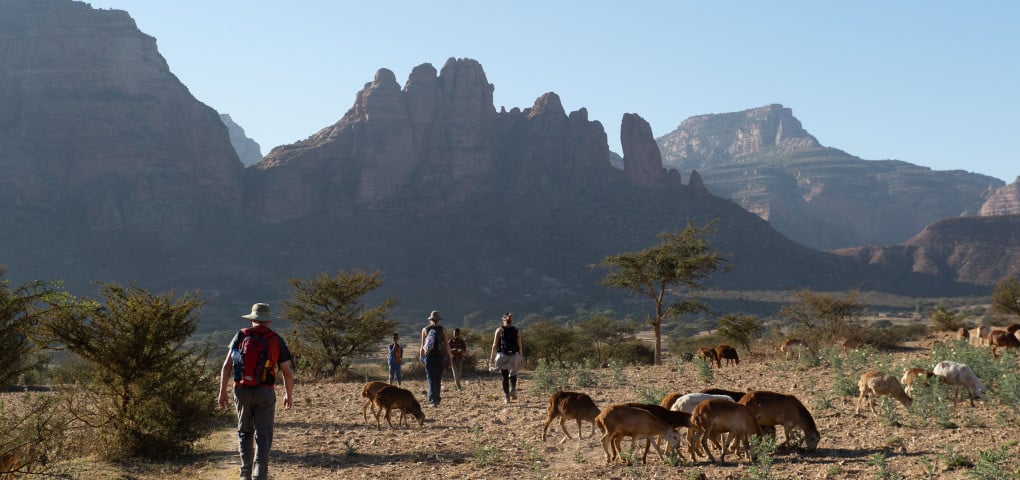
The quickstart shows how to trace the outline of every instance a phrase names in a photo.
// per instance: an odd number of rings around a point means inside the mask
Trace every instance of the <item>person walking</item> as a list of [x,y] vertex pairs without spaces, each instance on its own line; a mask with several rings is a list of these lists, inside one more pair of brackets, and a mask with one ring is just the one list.
[[464,358],[467,350],[466,342],[462,336],[460,328],[454,328],[454,335],[449,344],[452,355],[452,369],[455,382],[458,390],[462,390],[461,382]]
[[512,313],[508,312],[502,317],[502,326],[496,329],[490,356],[490,363],[500,370],[502,378],[502,387],[504,395],[504,403],[509,403],[511,399],[517,400],[517,383],[518,373],[523,361],[523,344],[521,332],[513,325]]
[[402,372],[401,372],[403,348],[399,343],[399,337],[397,333],[392,334],[392,342],[388,347],[388,358],[389,384],[395,384],[400,387],[402,379]]
[[428,388],[428,402],[433,407],[439,407],[441,400],[441,387],[442,375],[446,368],[452,368],[452,354],[450,350],[449,342],[443,327],[439,325],[441,317],[438,311],[432,311],[427,319],[429,323],[421,332],[420,357],[425,366]]
[[268,478],[268,466],[274,428],[276,399],[275,388],[277,372],[281,373],[284,381],[284,407],[289,410],[293,404],[293,384],[292,355],[283,339],[268,327],[274,317],[270,315],[270,306],[265,303],[255,303],[249,314],[240,316],[251,321],[251,327],[241,329],[230,341],[227,354],[221,370],[218,403],[222,409],[228,406],[228,384],[233,378],[233,399],[238,420],[238,438],[241,463],[240,478],[244,480],[264,480]]

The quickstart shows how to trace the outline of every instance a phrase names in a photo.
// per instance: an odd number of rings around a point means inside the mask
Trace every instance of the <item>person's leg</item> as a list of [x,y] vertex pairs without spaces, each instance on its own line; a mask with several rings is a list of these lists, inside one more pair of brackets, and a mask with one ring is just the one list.
[[397,362],[395,365],[395,370],[397,385],[400,386],[402,382],[402,362]]
[[460,390],[462,389],[461,382],[462,370],[463,362],[463,358],[453,358],[453,374],[457,389]]
[[268,470],[269,458],[272,446],[275,416],[276,395],[274,390],[270,388],[258,387],[254,394],[253,416],[255,429],[255,458],[252,477],[256,480],[268,480]]
[[388,363],[388,383],[392,385],[394,382],[396,377],[395,372],[395,366],[397,366],[393,363],[392,362]]
[[239,387],[234,389],[234,400],[238,421],[238,447],[241,464],[240,469],[240,478],[244,480],[250,480],[252,476],[252,465],[255,453],[254,447],[255,427],[253,413],[253,387]]
[[509,394],[512,399],[517,399],[517,383],[518,373],[523,360],[522,356],[518,353],[513,355],[509,367],[509,372],[510,389]]
[[504,398],[504,403],[509,403],[510,397],[510,393],[509,370],[501,369],[500,371],[502,378],[502,387]]
[[434,359],[426,358],[425,366],[428,383],[428,402],[434,406],[439,406],[441,399],[441,379],[443,372],[443,364],[442,359]]

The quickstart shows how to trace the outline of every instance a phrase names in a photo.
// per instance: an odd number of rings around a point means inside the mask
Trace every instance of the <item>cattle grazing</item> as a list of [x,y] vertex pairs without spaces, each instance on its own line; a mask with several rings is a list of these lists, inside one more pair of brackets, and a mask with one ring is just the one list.
[[715,349],[711,347],[700,347],[697,351],[697,356],[706,360],[710,365],[714,363],[717,367],[721,367],[721,363],[718,355]]
[[590,396],[584,393],[557,391],[549,399],[547,411],[547,417],[544,424],[542,440],[545,441],[548,427],[554,419],[559,418],[561,428],[566,436],[560,443],[571,437],[565,426],[565,421],[571,419],[576,420],[578,428],[578,440],[582,439],[581,422],[586,421],[592,423],[591,437],[594,435],[595,425],[595,419],[601,412]]
[[782,445],[788,445],[791,438],[791,430],[798,429],[804,431],[807,450],[814,451],[820,439],[820,435],[815,422],[811,414],[795,396],[767,391],[753,391],[748,393],[738,402],[748,407],[761,427],[782,425],[786,437]]
[[377,426],[381,429],[380,415],[385,411],[385,417],[390,427],[394,428],[391,422],[391,411],[398,408],[401,412],[400,424],[404,424],[406,414],[411,414],[418,420],[419,425],[423,425],[425,418],[418,401],[410,391],[391,385],[380,390],[374,399],[373,403],[376,409],[375,414],[377,421]]
[[670,423],[663,420],[643,409],[621,405],[611,405],[600,413],[596,418],[595,422],[596,426],[606,432],[601,440],[607,463],[611,463],[617,458],[620,451],[620,442],[623,437],[631,437],[636,440],[644,438],[648,440],[641,461],[645,464],[647,455],[650,446],[654,445],[660,459],[665,459],[657,443],[651,441],[657,437],[661,437],[666,441],[670,448],[676,449],[680,441],[680,436]]
[[901,402],[908,409],[913,401],[904,391],[899,381],[893,376],[884,374],[876,370],[867,370],[861,374],[858,385],[860,392],[855,413],[859,415],[862,403],[867,399],[869,405],[872,413],[876,413],[875,408],[875,400],[881,396],[889,396]]
[[365,383],[361,391],[361,395],[365,400],[363,407],[363,416],[365,421],[367,422],[367,410],[371,407],[373,415],[376,413],[373,403],[374,400],[379,391],[386,387],[390,386],[388,383],[376,381]]
[[780,347],[780,351],[784,354],[787,360],[791,359],[793,355],[797,355],[798,359],[802,356],[804,351],[808,350],[808,346],[801,340],[793,338],[785,339]]
[[942,361],[935,365],[932,371],[933,374],[940,377],[943,382],[948,385],[953,385],[955,390],[954,399],[958,399],[960,389],[967,392],[971,406],[974,406],[974,398],[984,400],[987,389],[969,366],[965,364],[951,361]]
[[712,461],[716,461],[707,444],[708,440],[724,433],[728,434],[722,444],[719,462],[724,462],[726,453],[730,445],[734,441],[738,442],[738,450],[743,449],[753,462],[753,457],[749,443],[749,435],[762,435],[761,428],[748,407],[728,400],[711,399],[702,402],[697,405],[691,415],[691,426],[688,430],[688,450],[692,459],[696,459],[701,452],[705,453]]
[[717,345],[715,349],[719,361],[726,360],[726,364],[728,365],[732,363],[739,365],[740,361],[737,351],[734,347],[727,345]]

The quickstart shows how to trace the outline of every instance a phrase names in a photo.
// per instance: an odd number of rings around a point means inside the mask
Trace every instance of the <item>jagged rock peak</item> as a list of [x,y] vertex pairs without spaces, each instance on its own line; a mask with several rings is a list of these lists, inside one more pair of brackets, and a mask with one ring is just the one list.
[[661,155],[652,133],[649,123],[637,114],[626,113],[623,117],[621,128],[621,141],[623,153],[624,174],[632,181],[640,185],[651,186],[660,184],[664,174]]
[[990,216],[1020,214],[1020,176],[1013,183],[999,188],[985,201],[980,210],[980,216]]
[[567,116],[561,102],[560,98],[555,92],[548,92],[537,99],[530,111],[529,118],[544,114],[547,114],[559,116]]
[[405,92],[419,85],[430,85],[434,84],[437,78],[437,71],[433,65],[429,63],[424,63],[414,67],[414,68],[409,76],[404,88]]
[[688,118],[675,130],[658,139],[665,164],[685,169],[692,169],[731,163],[739,163],[739,158],[768,150],[778,153],[809,150],[822,148],[816,138],[804,130],[799,120],[793,116],[792,110],[779,104],[772,104],[766,106],[732,113],[700,115]]
[[709,193],[700,174],[696,170],[692,170],[689,177],[688,186],[694,191],[698,193]]
[[376,84],[385,84],[389,83],[396,84],[396,77],[394,73],[390,70],[386,68],[381,68],[376,72],[373,83]]

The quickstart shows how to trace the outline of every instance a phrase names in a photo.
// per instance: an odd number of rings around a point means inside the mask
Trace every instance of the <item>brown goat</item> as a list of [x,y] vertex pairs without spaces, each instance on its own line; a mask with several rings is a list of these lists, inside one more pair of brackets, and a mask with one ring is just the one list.
[[912,398],[905,393],[900,383],[895,377],[888,375],[876,370],[867,370],[861,374],[858,385],[860,391],[860,395],[858,399],[855,414],[859,415],[861,406],[865,399],[867,399],[872,413],[876,413],[875,408],[875,399],[881,396],[890,396],[902,403],[905,407],[909,408],[912,402]]
[[1020,342],[1014,334],[1004,330],[993,330],[989,336],[989,344],[992,345],[992,349],[993,357],[998,358],[998,348],[1011,348],[1015,349],[1020,348]]
[[660,407],[661,406],[668,409],[672,407],[676,400],[684,394],[678,392],[674,392],[666,395],[660,403]]
[[780,351],[784,354],[787,360],[791,359],[792,355],[796,353],[799,359],[803,355],[803,351],[808,349],[807,344],[800,340],[795,338],[791,338],[784,340],[780,347]]
[[1006,327],[1006,331],[1010,333],[1014,333],[1019,330],[1020,330],[1020,323],[1013,323]]
[[361,391],[361,396],[366,399],[363,408],[363,413],[364,419],[367,423],[367,411],[371,406],[373,415],[375,415],[376,411],[373,402],[379,391],[386,387],[390,386],[389,384],[384,382],[373,381],[365,384]]
[[669,446],[674,449],[678,447],[680,440],[680,436],[670,423],[663,420],[643,409],[621,405],[611,405],[600,413],[596,418],[595,422],[596,426],[606,432],[602,438],[601,443],[606,455],[607,463],[612,463],[619,455],[621,438],[629,436],[636,440],[644,438],[648,440],[641,460],[645,464],[649,448],[653,443],[659,456],[663,460],[662,453],[657,443],[651,441],[656,437],[661,437],[666,440]]
[[381,430],[381,423],[379,418],[384,409],[386,419],[390,427],[394,428],[391,422],[391,410],[396,409],[401,410],[401,414],[400,423],[403,424],[405,420],[405,414],[411,414],[419,421],[419,425],[423,425],[425,417],[417,400],[411,391],[390,385],[380,390],[373,401],[373,403],[376,409],[375,414],[377,421],[377,425]]
[[592,423],[592,437],[595,430],[595,419],[601,412],[590,396],[584,393],[557,391],[549,399],[547,411],[547,417],[544,424],[542,440],[545,441],[548,427],[554,419],[559,418],[561,428],[566,436],[560,443],[571,437],[565,426],[565,421],[569,419],[576,420],[578,428],[578,440],[582,439],[581,424],[582,420]]
[[734,347],[727,345],[722,345],[722,344],[715,347],[716,354],[720,361],[724,359],[726,360],[726,364],[728,365],[732,362],[739,366],[740,360],[737,351]]
[[970,335],[969,331],[964,327],[960,327],[957,331],[957,333],[956,337],[958,340],[963,339],[969,339]]
[[859,348],[861,344],[860,340],[855,338],[845,338],[841,344],[841,350],[844,354],[849,351],[855,350]]
[[761,435],[762,431],[750,409],[744,405],[728,401],[716,399],[702,401],[696,406],[691,415],[691,426],[688,430],[688,450],[692,459],[696,459],[700,452],[704,452],[712,461],[716,461],[707,444],[708,440],[724,433],[727,434],[722,446],[719,462],[725,461],[725,455],[730,445],[735,439],[738,443],[738,449],[742,448],[752,457],[748,437],[752,435]]
[[788,445],[791,438],[791,429],[798,428],[804,431],[806,444],[809,451],[815,451],[821,435],[811,414],[795,396],[767,391],[753,391],[748,393],[738,402],[749,408],[760,426],[765,427],[777,425],[783,425],[785,437],[783,445]]
[[728,396],[732,398],[734,402],[739,402],[742,397],[748,392],[744,391],[739,391],[729,390],[717,388],[709,388],[701,391],[701,393],[716,395],[724,395]]
[[700,347],[697,351],[697,356],[704,358],[710,365],[714,363],[717,367],[721,367],[721,363],[718,355],[715,349],[711,347]]
[[900,380],[900,382],[906,394],[911,395],[915,383],[921,383],[928,386],[928,380],[935,375],[929,370],[914,367],[906,370]]

